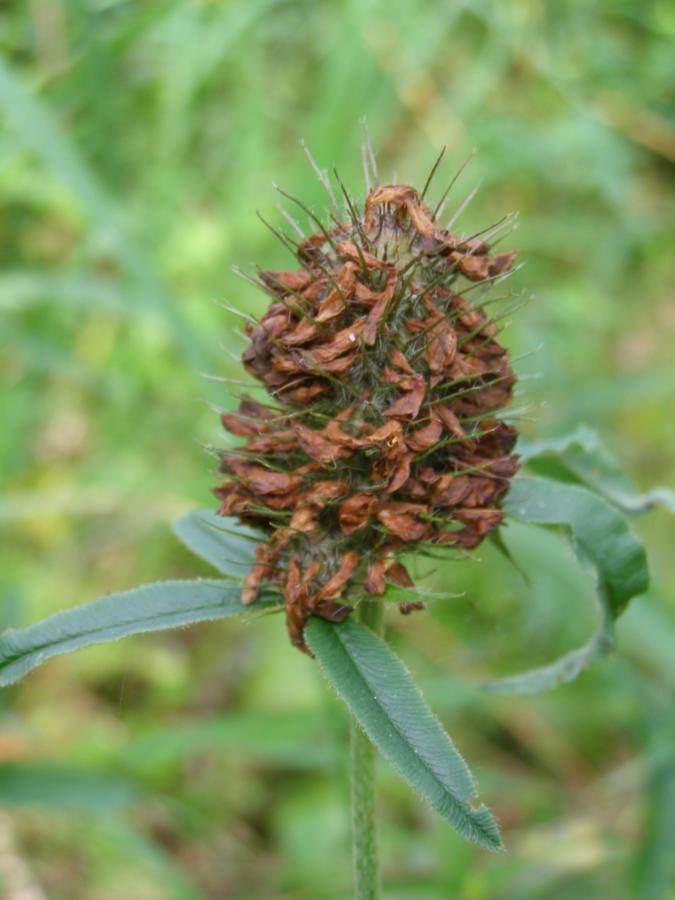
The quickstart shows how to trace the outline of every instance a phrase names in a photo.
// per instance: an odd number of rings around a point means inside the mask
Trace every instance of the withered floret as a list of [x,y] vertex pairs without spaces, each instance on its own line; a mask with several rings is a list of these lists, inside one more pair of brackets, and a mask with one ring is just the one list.
[[405,552],[435,545],[472,549],[502,522],[500,504],[517,469],[516,430],[498,417],[511,401],[515,377],[493,323],[461,294],[461,282],[489,282],[510,270],[516,253],[490,254],[487,242],[462,239],[438,226],[416,190],[402,185],[379,186],[367,196],[363,217],[310,237],[298,247],[299,271],[261,272],[259,278],[274,300],[257,326],[249,326],[250,343],[243,356],[245,368],[265,385],[272,399],[268,405],[244,398],[238,412],[221,416],[225,429],[246,441],[241,447],[221,453],[220,513],[264,529],[269,539],[258,547],[256,563],[245,579],[242,601],[253,604],[263,583],[278,584],[284,595],[291,643],[307,652],[303,631],[311,614],[339,623],[360,599],[381,598],[389,583],[410,591],[411,599],[399,604],[404,614],[423,605],[415,600],[413,580],[397,557]]

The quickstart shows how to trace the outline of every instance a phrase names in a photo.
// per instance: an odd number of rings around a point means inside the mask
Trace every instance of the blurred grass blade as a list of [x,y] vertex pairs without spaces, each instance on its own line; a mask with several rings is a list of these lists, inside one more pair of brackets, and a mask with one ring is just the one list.
[[220,516],[209,510],[201,510],[190,513],[173,523],[173,530],[182,543],[196,555],[202,558],[223,574],[239,582],[254,563],[256,546],[263,538],[259,533],[242,525],[233,519]]
[[[159,582],[123,592],[110,594],[73,608],[58,613],[38,623],[22,629],[10,629],[0,634],[0,686],[8,685],[20,679],[28,672],[52,657],[98,643],[113,641],[132,634],[174,628],[243,613],[246,608],[241,604],[239,589],[221,581],[192,580]],[[273,605],[271,601],[261,597],[256,607]]]
[[[132,869],[139,865],[142,871],[151,873],[159,883],[147,896],[159,897],[163,900],[208,900],[207,895],[195,882],[191,873],[171,846],[167,846],[161,835],[154,835],[149,827],[134,823],[132,815],[96,819],[94,840],[114,853],[113,859]],[[134,889],[134,895],[126,894],[135,898],[138,894]]]
[[134,295],[113,280],[91,275],[83,275],[76,273],[46,273],[35,270],[5,271],[0,277],[0,311],[21,311],[46,301],[58,304],[70,304],[76,307],[100,308],[124,312],[132,312],[136,311],[141,298]]
[[405,668],[384,642],[369,629],[351,620],[335,625],[318,618],[312,618],[306,630],[308,644],[316,656],[327,678],[337,691],[369,738],[396,767],[411,787],[433,806],[463,837],[485,848],[500,849],[501,839],[494,818],[485,806],[473,808],[470,801],[475,794],[475,786],[466,764],[426,704]]
[[0,767],[0,805],[47,808],[54,810],[67,810],[106,815],[112,811],[125,808],[138,798],[138,792],[132,782],[120,776],[105,772],[90,771],[43,764],[3,763]]
[[648,585],[647,561],[643,546],[622,515],[608,502],[580,486],[536,477],[516,478],[503,506],[509,516],[523,522],[564,528],[570,535],[579,562],[594,575],[599,616],[598,630],[584,646],[569,653],[550,665],[482,685],[487,691],[503,693],[533,693],[549,689],[574,679],[592,662],[614,647],[613,621],[623,610],[631,598],[644,592]]
[[46,104],[27,90],[10,65],[0,55],[0,106],[9,124],[59,181],[65,185],[89,218],[92,227],[114,247],[125,270],[136,284],[139,296],[164,319],[175,342],[196,370],[203,371],[205,362],[200,346],[189,324],[176,307],[156,276],[152,266],[132,236],[127,234],[116,204],[80,154],[76,146],[54,117]]
[[627,512],[644,512],[656,505],[662,505],[675,515],[675,490],[664,487],[655,488],[643,494],[639,493],[629,476],[622,470],[618,461],[600,439],[596,432],[585,426],[581,426],[569,435],[558,438],[533,442],[519,441],[518,452],[530,469],[544,475],[551,474],[549,467],[553,464],[560,467],[575,480],[600,493]]
[[306,709],[288,711],[260,710],[238,710],[229,708],[219,716],[212,715],[206,720],[183,720],[179,729],[172,725],[152,728],[133,737],[121,748],[115,747],[109,759],[136,773],[158,772],[173,767],[179,768],[197,753],[226,751],[236,758],[259,761],[289,770],[307,770],[330,767],[340,763],[340,755],[336,738],[342,735],[340,720],[330,720],[325,712]]

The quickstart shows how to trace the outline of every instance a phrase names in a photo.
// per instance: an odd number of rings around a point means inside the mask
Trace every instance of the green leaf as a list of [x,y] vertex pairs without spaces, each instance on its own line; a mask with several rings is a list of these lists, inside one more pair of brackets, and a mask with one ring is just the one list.
[[571,434],[563,437],[535,442],[519,441],[518,450],[522,460],[533,470],[541,474],[548,474],[551,463],[560,467],[567,476],[597,491],[627,512],[643,513],[656,505],[662,505],[675,515],[675,490],[660,486],[641,495],[629,477],[622,469],[618,461],[602,442],[597,434],[586,426],[581,426]]
[[220,516],[209,510],[201,510],[190,513],[173,523],[173,530],[182,543],[195,554],[206,561],[223,574],[240,582],[255,560],[255,548],[264,538],[260,533],[241,525],[237,520]]
[[574,549],[581,563],[594,576],[600,626],[588,642],[550,665],[488,683],[483,686],[487,691],[503,693],[532,693],[549,689],[574,679],[592,662],[614,647],[613,621],[623,610],[631,598],[644,592],[648,585],[647,561],[643,546],[623,516],[610,503],[580,486],[536,477],[516,478],[503,505],[506,514],[517,520],[541,525],[562,527],[570,535]]
[[465,762],[426,704],[404,666],[384,642],[369,629],[350,619],[336,626],[314,616],[307,626],[306,637],[326,676],[370,739],[396,767],[412,788],[431,804],[463,837],[489,849],[501,848],[501,839],[494,818],[485,805],[475,809],[469,804],[475,793],[475,786]]
[[[31,670],[52,657],[98,643],[113,641],[132,634],[174,628],[243,613],[246,609],[241,603],[239,589],[223,581],[194,580],[190,581],[168,581],[142,586],[125,592],[113,593],[59,613],[23,629],[8,629],[0,635],[0,686],[14,683]],[[274,606],[274,600],[262,595],[257,602],[256,608]]]

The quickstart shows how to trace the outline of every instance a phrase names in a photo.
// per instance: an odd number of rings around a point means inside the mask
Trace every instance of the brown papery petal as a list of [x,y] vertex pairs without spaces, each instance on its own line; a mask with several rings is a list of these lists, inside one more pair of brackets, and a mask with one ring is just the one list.
[[402,417],[413,418],[417,416],[425,396],[426,388],[425,382],[423,376],[416,376],[410,379],[413,383],[413,387],[388,407],[382,414],[393,417]]
[[409,374],[415,375],[417,374],[410,364],[404,353],[394,346],[390,352],[390,358],[392,363],[398,368]]
[[312,606],[311,613],[335,624],[342,622],[351,613],[353,608],[350,605],[343,602],[337,602],[325,600],[321,600]]
[[301,501],[303,496],[302,492],[298,491],[294,491],[283,494],[268,494],[260,495],[251,501],[253,505],[260,506],[277,511],[289,511],[295,509]]
[[431,501],[434,506],[447,508],[460,504],[469,493],[471,489],[471,480],[469,476],[455,476],[447,474],[440,476],[434,486],[431,496]]
[[270,421],[280,417],[280,412],[253,400],[249,396],[244,396],[240,403],[239,412],[243,417],[250,418],[255,418]]
[[347,371],[351,366],[356,358],[357,352],[355,352],[321,364],[317,367],[319,372],[340,373]]
[[305,352],[304,358],[310,365],[322,365],[358,347],[358,339],[365,327],[366,321],[365,317],[355,321],[352,325],[333,334],[328,341]]
[[294,423],[293,428],[301,448],[311,458],[325,464],[332,463],[339,459],[348,458],[352,451],[329,440],[320,432],[299,423]]
[[369,307],[374,307],[382,297],[384,292],[380,291],[375,291],[357,279],[355,286],[354,295],[354,302]]
[[279,340],[284,346],[298,346],[309,342],[317,337],[320,333],[315,323],[303,317],[293,330],[280,337]]
[[443,433],[443,427],[441,422],[437,419],[433,419],[426,425],[413,431],[406,436],[406,443],[410,450],[417,452],[425,452],[433,446],[440,440]]
[[503,512],[499,509],[459,509],[454,511],[453,516],[459,520],[469,525],[481,535],[485,534],[499,525],[503,518]]
[[349,483],[342,480],[324,480],[313,484],[306,496],[309,501],[322,507],[328,503],[348,493],[350,488]]
[[510,251],[494,257],[490,259],[489,270],[489,276],[492,277],[507,271],[511,269],[517,255],[517,251]]
[[425,352],[425,357],[431,373],[440,373],[445,371],[452,363],[454,359],[457,347],[457,339],[455,334],[447,323],[440,325],[431,332],[431,337],[427,344]]
[[281,494],[295,490],[303,484],[303,478],[299,475],[273,471],[262,466],[236,459],[228,456],[226,462],[229,470],[247,482],[254,491],[263,494]]
[[318,574],[320,564],[315,560],[302,577],[297,557],[293,556],[289,561],[288,568],[288,575],[284,589],[287,629],[292,644],[305,652],[309,652],[304,639],[304,630],[309,614],[309,588],[311,580]]
[[418,518],[418,514],[428,514],[430,509],[426,505],[403,502],[389,501],[381,506],[377,513],[377,517],[387,530],[396,535],[405,541],[414,541],[421,540],[428,534],[430,527],[428,523],[422,521]]
[[318,529],[319,525],[318,517],[320,509],[310,504],[301,504],[294,509],[290,522],[290,527],[293,531],[306,534],[312,533]]
[[323,383],[318,381],[313,381],[308,384],[302,385],[292,390],[284,391],[283,395],[285,400],[290,403],[299,404],[306,404],[313,399],[328,390],[327,386]]
[[456,414],[447,406],[440,404],[435,404],[431,410],[431,414],[442,422],[446,429],[454,436],[461,438],[467,436]]
[[356,282],[356,266],[352,263],[346,263],[341,269],[334,286],[327,296],[321,301],[315,317],[316,322],[324,323],[336,318],[346,310],[346,305],[354,293]]
[[365,582],[365,587],[368,592],[374,595],[380,595],[384,594],[386,586],[385,575],[385,560],[378,559],[369,566]]
[[287,292],[299,293],[306,289],[309,284],[313,281],[313,275],[309,272],[305,270],[297,271],[276,271],[260,272],[260,277],[264,284],[276,293],[289,293]]
[[394,584],[400,587],[414,589],[415,585],[412,579],[403,564],[395,560],[391,560],[386,571],[387,579]]
[[393,272],[393,278],[390,274],[387,285],[368,315],[364,333],[364,341],[368,346],[372,346],[375,342],[380,323],[387,310],[388,306],[393,299],[396,282],[396,272]]
[[406,601],[398,604],[400,613],[404,615],[408,615],[415,611],[424,610],[425,606],[424,602],[420,601]]
[[404,433],[403,428],[399,421],[391,420],[363,437],[368,446],[380,446],[384,445],[390,449],[398,448],[402,445]]
[[367,525],[371,515],[376,499],[373,495],[364,493],[358,493],[344,501],[340,507],[338,517],[341,530],[344,534],[351,534]]
[[328,600],[335,600],[340,597],[344,587],[356,568],[359,562],[359,556],[355,551],[351,551],[343,555],[339,569],[319,591],[316,596],[316,602]]
[[248,453],[267,454],[284,453],[296,448],[299,444],[293,431],[282,431],[261,436],[249,441],[244,448]]
[[221,501],[217,514],[224,516],[232,516],[241,515],[247,513],[252,502],[251,495],[235,483],[227,483],[215,489],[214,493]]
[[256,548],[256,562],[249,571],[244,578],[241,599],[243,606],[251,605],[257,598],[262,580],[271,580],[274,573],[276,564],[283,546],[283,542],[277,542],[277,546],[273,547],[268,543],[259,544]]
[[337,251],[340,256],[352,262],[358,266],[362,265],[361,260],[363,260],[370,269],[381,271],[391,268],[391,265],[381,260],[364,250],[358,251],[356,246],[353,241],[346,240],[337,243]]
[[396,461],[387,479],[387,486],[385,490],[385,494],[391,494],[398,490],[409,479],[412,459],[412,453],[407,453]]
[[225,429],[236,436],[243,437],[251,437],[258,434],[267,427],[264,424],[252,419],[249,419],[233,413],[223,413],[221,416],[221,422]]

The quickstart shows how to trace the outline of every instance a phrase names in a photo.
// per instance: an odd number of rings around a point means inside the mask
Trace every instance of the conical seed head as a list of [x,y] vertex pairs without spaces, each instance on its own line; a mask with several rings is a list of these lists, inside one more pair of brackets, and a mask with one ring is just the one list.
[[265,385],[272,399],[268,406],[243,398],[238,414],[223,415],[224,428],[246,440],[236,451],[223,452],[221,469],[227,478],[217,490],[222,515],[233,515],[266,529],[270,538],[257,549],[257,563],[245,579],[243,601],[253,603],[262,582],[276,582],[283,590],[291,641],[305,651],[304,628],[310,614],[341,622],[358,598],[379,598],[391,583],[412,593],[402,612],[416,608],[413,583],[397,556],[431,544],[473,549],[501,522],[500,503],[518,466],[513,450],[517,431],[498,417],[510,402],[515,378],[493,322],[461,293],[462,284],[492,282],[510,271],[515,253],[492,255],[486,241],[462,239],[439,227],[415,189],[404,185],[379,186],[368,195],[362,216],[312,235],[298,247],[299,270],[261,273],[261,281],[274,299],[259,324],[248,328],[250,343],[243,355],[245,368]]

